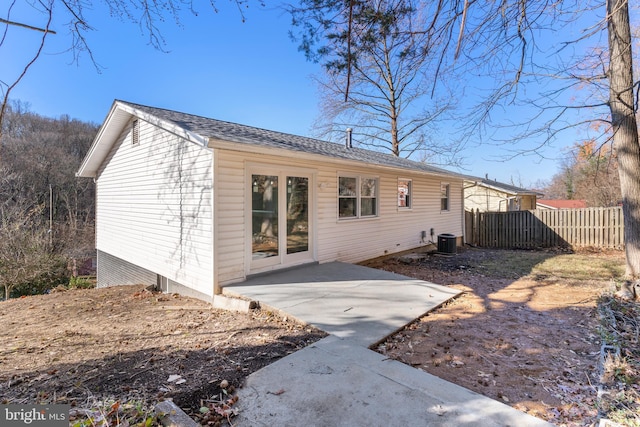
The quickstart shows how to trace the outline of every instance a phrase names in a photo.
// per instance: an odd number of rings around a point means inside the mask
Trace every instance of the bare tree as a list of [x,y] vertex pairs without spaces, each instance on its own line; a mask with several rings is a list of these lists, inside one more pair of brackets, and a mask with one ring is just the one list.
[[637,107],[634,97],[634,89],[637,85],[633,78],[632,45],[628,0],[608,0],[607,5],[607,22],[610,60],[608,74],[610,94],[609,99],[609,104],[613,134],[613,143],[618,155],[620,183],[622,196],[625,231],[626,271],[627,275],[633,278],[640,277],[640,144],[636,116]]
[[43,205],[30,203],[21,194],[22,179],[20,175],[9,171],[5,168],[0,167],[0,195],[2,202],[0,206],[0,283],[3,287],[5,300],[10,298],[12,289],[19,285],[28,285],[36,281],[45,281],[51,278],[58,277],[65,266],[63,258],[51,250],[49,231],[42,215]]
[[9,211],[5,209],[2,213],[2,222],[0,226],[0,282],[3,286],[5,299],[10,298],[12,289],[19,285],[33,285],[35,281],[45,282],[49,280],[58,278],[63,274],[66,264],[61,256],[50,251],[46,224],[42,224],[39,220],[39,213],[37,209],[25,212],[15,207]]
[[29,111],[26,104],[13,102],[7,105],[3,146],[6,156],[0,170],[0,278],[9,296],[13,287],[34,288],[34,283],[42,288],[55,284],[55,280],[64,280],[65,272],[59,270],[65,259],[90,257],[94,249],[94,185],[92,181],[76,180],[75,173],[97,130],[97,126],[64,117],[57,119],[43,117]]
[[588,206],[598,207],[611,206],[616,206],[622,201],[620,186],[617,156],[614,150],[610,149],[608,145],[595,150],[595,140],[588,143],[576,144],[568,157],[563,163],[561,171],[554,175],[550,182],[544,186],[545,197],[553,199],[572,199],[585,200]]
[[[425,157],[440,163],[450,163],[451,155],[455,151],[450,144],[444,145],[440,140],[428,138],[437,129],[438,119],[451,103],[452,96],[433,97],[428,82],[428,75],[438,67],[432,49],[431,34],[422,31],[414,33],[406,30],[413,28],[423,28],[427,25],[425,16],[411,4],[403,0],[378,0],[370,2],[358,2],[351,12],[351,25],[336,26],[327,37],[331,42],[334,52],[326,64],[324,76],[317,78],[321,91],[321,114],[317,125],[323,136],[332,139],[342,139],[346,128],[353,128],[354,142],[398,156],[408,157],[421,150]],[[296,25],[303,25],[303,19],[313,5],[303,1],[303,7],[290,9]],[[358,34],[347,47],[344,42],[351,32]]]
[[[22,22],[14,20],[13,16],[18,0],[10,0],[0,10],[0,60],[2,56],[2,48],[17,40],[23,40],[26,33],[39,33],[40,37],[31,52],[27,52],[24,61],[16,75],[0,75],[0,142],[2,141],[4,121],[7,107],[13,91],[44,52],[45,45],[51,36],[69,37],[69,49],[74,62],[78,62],[81,55],[87,54],[98,71],[100,67],[88,42],[87,35],[94,29],[85,16],[85,11],[98,4],[106,5],[112,18],[128,21],[139,26],[148,39],[148,43],[155,48],[164,51],[166,44],[160,26],[164,21],[173,20],[176,25],[180,25],[181,16],[185,13],[197,14],[194,8],[193,0],[158,0],[154,1],[140,0],[39,0],[27,3],[33,12],[30,16],[34,22]],[[238,7],[241,19],[244,20],[243,8],[249,0],[232,0]],[[62,23],[66,31],[55,31],[53,22]],[[215,1],[211,0],[209,4],[216,13]],[[2,157],[0,152],[0,162]]]
[[[13,0],[9,5],[6,13],[7,19],[1,19],[0,24],[4,24],[4,30],[0,39],[0,49],[6,44],[10,26],[14,26],[27,31],[37,31],[43,33],[34,52],[27,60],[23,68],[16,77],[10,78],[0,76],[0,92],[2,96],[0,107],[0,165],[2,161],[2,148],[3,124],[8,104],[12,91],[22,80],[33,65],[38,59],[42,53],[47,37],[51,34],[56,34],[50,28],[53,17],[53,10],[54,0],[43,1],[33,4],[45,18],[45,25],[41,28],[32,26],[16,22],[10,20],[12,11],[17,1]],[[39,9],[34,5],[40,5]]]
[[[567,130],[591,126],[595,123],[606,123],[612,132],[600,135],[600,144],[611,141],[617,154],[625,223],[625,244],[628,276],[640,277],[640,145],[638,139],[634,93],[637,84],[633,77],[632,48],[628,0],[572,2],[520,1],[483,2],[472,0],[442,0],[431,3],[421,3],[431,18],[428,26],[422,29],[405,29],[413,33],[421,31],[439,34],[439,66],[433,76],[434,84],[438,84],[444,69],[458,71],[461,78],[468,76],[484,83],[484,96],[464,124],[463,132],[465,137],[504,132],[505,126],[517,126],[524,131],[501,140],[516,140],[514,150],[534,152],[553,142]],[[353,9],[370,0],[315,0],[302,46],[319,54],[321,59],[331,52],[331,44],[322,44],[326,36],[332,32],[333,24],[350,26]],[[359,51],[351,49],[361,34],[348,30],[342,46],[350,55],[346,67],[353,69]],[[608,35],[608,47],[598,47],[594,41],[587,58],[572,53],[582,50],[604,32]],[[563,39],[560,34],[573,34],[570,29],[588,22],[577,35]],[[524,117],[518,107],[537,108],[535,115]],[[471,84],[468,78],[462,86],[466,91]],[[529,141],[536,142],[525,149],[522,144]],[[350,79],[344,91],[349,92]]]

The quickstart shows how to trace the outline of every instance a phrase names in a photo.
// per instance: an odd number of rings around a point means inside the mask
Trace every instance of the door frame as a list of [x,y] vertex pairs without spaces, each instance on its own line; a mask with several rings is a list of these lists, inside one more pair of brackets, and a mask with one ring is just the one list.
[[[284,165],[260,163],[245,163],[245,183],[244,187],[245,195],[245,271],[248,275],[280,269],[317,261],[316,240],[317,225],[316,210],[316,194],[315,187],[317,171],[310,168],[292,167]],[[278,190],[278,244],[279,248],[278,255],[260,260],[253,260],[252,199],[252,176],[257,174],[264,175],[277,176],[279,181]],[[308,239],[308,251],[291,254],[286,253],[287,234],[286,229],[286,192],[287,188],[286,181],[287,176],[303,177],[308,178]]]

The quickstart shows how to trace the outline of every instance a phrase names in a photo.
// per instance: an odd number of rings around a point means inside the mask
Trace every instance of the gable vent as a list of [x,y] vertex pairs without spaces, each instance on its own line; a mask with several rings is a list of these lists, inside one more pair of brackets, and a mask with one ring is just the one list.
[[131,142],[132,140],[132,145],[135,145],[139,143],[139,123],[138,119],[134,119],[132,123],[132,127],[131,132],[132,137]]

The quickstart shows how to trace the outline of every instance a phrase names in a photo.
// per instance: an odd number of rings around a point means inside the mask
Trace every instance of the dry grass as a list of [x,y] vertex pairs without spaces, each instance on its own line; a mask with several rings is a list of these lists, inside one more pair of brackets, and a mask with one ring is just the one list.
[[[597,426],[600,419],[607,419],[625,426],[640,427],[640,346],[638,341],[640,314],[637,302],[624,302],[612,296],[623,281],[625,262],[623,252],[591,251],[573,253],[562,251],[489,250],[466,248],[453,257],[429,256],[401,259],[391,257],[372,266],[464,290],[462,296],[422,318],[392,337],[378,349],[383,354],[490,397],[560,426]],[[603,344],[619,350],[619,355],[599,357],[612,351]]]
[[610,295],[604,295],[599,299],[598,306],[601,322],[601,335],[604,347],[607,351],[603,353],[601,371],[601,382],[598,392],[598,409],[601,416],[628,427],[640,427],[640,305],[636,302],[619,300]]

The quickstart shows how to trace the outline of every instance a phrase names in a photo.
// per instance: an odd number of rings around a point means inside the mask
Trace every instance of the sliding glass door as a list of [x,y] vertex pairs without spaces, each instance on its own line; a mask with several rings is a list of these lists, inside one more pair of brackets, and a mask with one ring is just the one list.
[[252,250],[252,260],[275,257],[279,256],[278,227],[279,212],[278,205],[278,176],[262,175],[252,175]]
[[287,227],[286,250],[287,255],[309,251],[309,179],[305,177],[288,176],[287,179],[287,198],[286,207],[287,211],[286,216]]
[[310,176],[283,172],[277,173],[254,173],[250,174],[251,184],[251,270],[272,266],[289,265],[311,259],[310,232],[311,228],[310,219]]

